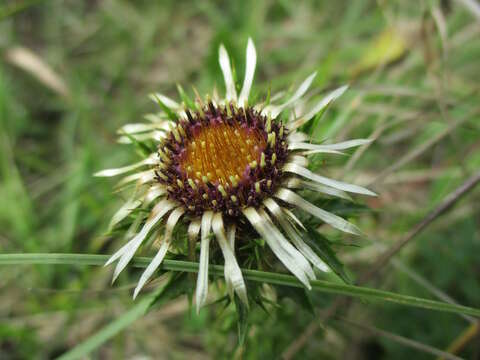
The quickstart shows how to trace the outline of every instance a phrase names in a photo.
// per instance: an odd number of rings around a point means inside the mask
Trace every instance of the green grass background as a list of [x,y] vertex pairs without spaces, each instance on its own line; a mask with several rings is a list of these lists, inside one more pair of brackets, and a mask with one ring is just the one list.
[[[371,210],[358,211],[357,223],[368,236],[360,240],[330,232],[338,243],[339,256],[348,266],[353,277],[369,267],[382,250],[403,236],[446,196],[480,168],[480,19],[460,1],[185,1],[88,1],[52,0],[32,2],[9,0],[0,3],[0,252],[52,252],[108,254],[119,246],[118,239],[104,235],[111,215],[123,200],[112,190],[113,182],[91,176],[98,170],[136,161],[130,148],[116,144],[115,130],[125,123],[142,121],[142,115],[156,108],[145,95],[155,90],[173,96],[178,82],[192,95],[191,84],[206,94],[216,85],[223,92],[223,84],[217,60],[218,46],[222,41],[230,52],[239,80],[243,77],[245,45],[249,35],[255,40],[259,60],[255,80],[257,93],[297,86],[310,71],[319,71],[313,86],[318,95],[346,82],[352,87],[311,130],[315,140],[342,140],[361,136],[378,138],[364,153],[325,159],[324,174],[367,185],[381,195],[376,199],[364,200]],[[140,271],[131,269],[111,288],[109,269],[93,267],[43,266],[10,266],[0,268],[0,359],[53,359],[92,335],[133,306],[131,292]],[[335,296],[315,294],[312,299],[317,314],[312,315],[293,300],[279,300],[281,306],[267,314],[258,308],[253,311],[247,341],[242,349],[236,347],[236,316],[233,307],[210,306],[198,316],[189,311],[187,300],[180,298],[153,310],[94,352],[92,359],[141,357],[171,359],[210,358],[276,359],[335,300]],[[480,308],[480,191],[474,189],[450,212],[443,215],[396,256],[372,287],[434,299],[431,288],[443,292],[462,304]],[[342,316],[365,325],[374,326],[444,350],[471,325],[461,316],[357,301]],[[299,359],[430,359],[430,355],[333,319],[312,336],[295,357]],[[52,83],[41,79],[41,71],[27,72],[10,54],[19,47],[26,48],[45,63],[65,85],[68,95],[52,88]],[[458,355],[467,358],[479,357],[479,335],[462,348]]]

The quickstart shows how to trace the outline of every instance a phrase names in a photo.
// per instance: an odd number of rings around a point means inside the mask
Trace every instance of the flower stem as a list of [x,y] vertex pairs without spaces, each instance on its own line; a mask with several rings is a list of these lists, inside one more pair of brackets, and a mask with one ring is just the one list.
[[[480,317],[480,309],[405,295],[370,288],[320,280],[312,280],[311,285],[313,290],[322,292],[361,298],[367,300],[387,302],[408,306],[453,313],[470,315]],[[39,264],[62,265],[103,265],[110,255],[78,254],[59,254],[37,253],[23,254],[0,254],[0,265],[16,265]],[[243,269],[242,272],[246,280],[295,287],[304,287],[294,276],[283,274]],[[164,270],[190,272],[198,272],[198,263],[193,262],[165,259],[160,267]],[[150,262],[152,258],[142,257],[135,257],[132,262],[133,267],[145,268]],[[218,276],[223,276],[224,272],[223,266],[217,265],[210,265],[209,273]]]

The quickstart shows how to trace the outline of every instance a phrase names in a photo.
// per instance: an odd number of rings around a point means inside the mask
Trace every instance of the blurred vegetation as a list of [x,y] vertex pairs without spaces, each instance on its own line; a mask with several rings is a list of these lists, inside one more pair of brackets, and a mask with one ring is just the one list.
[[[315,140],[367,137],[378,139],[367,149],[361,148],[347,158],[326,158],[324,170],[327,174],[371,187],[381,196],[352,211],[360,212],[357,222],[369,237],[358,240],[324,229],[336,243],[340,258],[346,263],[353,278],[370,267],[384,250],[406,234],[459,185],[480,169],[480,28],[479,5],[474,1],[246,1],[232,2],[210,1],[22,1],[0,2],[0,252],[5,253],[52,252],[106,254],[119,247],[118,239],[104,236],[110,217],[122,201],[112,190],[112,182],[91,176],[100,169],[135,161],[130,150],[115,143],[115,129],[128,122],[137,122],[155,106],[145,95],[156,90],[174,96],[177,82],[189,91],[192,84],[203,94],[223,85],[217,61],[217,47],[222,41],[230,51],[239,79],[243,77],[245,44],[249,35],[255,40],[259,60],[255,79],[258,93],[297,85],[309,71],[319,71],[314,86],[318,94],[348,82],[352,87],[310,131]],[[245,346],[238,348],[235,306],[210,305],[197,316],[190,311],[187,299],[177,299],[157,307],[97,350],[92,358],[232,358],[263,359],[278,358],[303,335],[306,340],[294,355],[299,359],[429,359],[432,355],[372,330],[380,329],[444,351],[464,335],[456,355],[466,358],[480,358],[480,335],[474,319],[391,305],[384,306],[357,301],[311,333],[307,331],[337,299],[333,295],[311,294],[311,306],[291,299],[290,288],[278,293],[280,306],[265,310],[253,308]],[[90,266],[2,266],[0,281],[0,359],[55,358],[128,311],[134,304],[130,296],[140,271],[131,268],[114,287],[110,286],[110,270]],[[428,298],[448,296],[460,303],[480,308],[480,191],[474,188],[453,210],[442,215],[401,251],[370,286]],[[148,285],[151,291],[162,279]]]

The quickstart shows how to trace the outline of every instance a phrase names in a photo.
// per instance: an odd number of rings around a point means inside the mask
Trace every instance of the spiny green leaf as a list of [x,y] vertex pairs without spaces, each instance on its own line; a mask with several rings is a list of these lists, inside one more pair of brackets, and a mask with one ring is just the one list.
[[121,134],[127,137],[134,145],[139,151],[142,156],[148,157],[154,150],[153,150],[147,146],[144,142],[141,142],[136,139],[131,134],[124,132],[121,133]]
[[183,88],[180,84],[177,84],[177,89],[181,98],[184,103],[188,108],[189,109],[194,111],[196,110],[196,106],[195,102],[190,99],[190,98],[185,92]]
[[176,122],[178,121],[178,117],[176,113],[173,112],[170,108],[166,106],[156,94],[153,94],[153,96],[160,107],[167,115],[172,121]]
[[268,106],[270,104],[271,94],[271,84],[269,84],[267,91],[266,99],[264,104],[266,104],[263,106]]
[[331,247],[329,241],[313,228],[306,226],[307,232],[303,238],[304,240],[315,252],[332,270],[336,274],[346,283],[352,283],[348,277],[344,266],[337,257],[335,253]]
[[276,286],[277,292],[279,298],[289,298],[313,315],[315,313],[313,304],[309,293],[306,289],[290,287],[286,286]]
[[304,131],[309,134],[311,134],[311,139],[315,141],[319,141],[322,140],[319,135],[318,132],[322,129],[319,125],[321,122],[326,112],[329,108],[331,104],[327,104],[324,108],[317,113],[312,120],[308,121],[305,125],[302,126],[302,131]]
[[243,346],[246,336],[248,328],[248,309],[242,301],[235,295],[234,300],[235,305],[236,307],[238,319],[237,323],[238,329],[238,340],[239,346]]
[[161,292],[155,297],[150,306],[161,304],[163,304],[168,301],[177,298],[182,295],[187,293],[190,286],[187,272],[180,272],[178,273],[172,273],[168,282],[163,288]]

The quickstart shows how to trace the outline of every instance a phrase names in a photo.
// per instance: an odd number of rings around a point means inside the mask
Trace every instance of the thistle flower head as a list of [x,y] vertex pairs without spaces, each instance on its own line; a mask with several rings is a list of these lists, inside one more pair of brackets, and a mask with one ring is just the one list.
[[[357,227],[338,216],[312,204],[297,193],[297,189],[308,189],[331,196],[346,197],[348,192],[369,195],[375,195],[365,188],[327,178],[308,169],[308,155],[316,153],[338,153],[342,150],[368,143],[370,140],[359,139],[328,145],[311,143],[299,129],[346,90],[346,86],[334,90],[309,110],[291,117],[286,123],[280,120],[282,113],[295,107],[309,88],[315,77],[315,72],[304,80],[290,98],[279,104],[273,102],[279,97],[272,97],[272,102],[248,105],[256,64],[256,50],[250,38],[247,46],[245,78],[239,96],[234,82],[228,54],[222,45],[219,51],[219,63],[225,79],[226,93],[224,99],[216,95],[203,99],[198,96],[195,102],[188,98],[180,86],[179,91],[183,101],[182,105],[162,94],[152,94],[152,99],[158,103],[162,111],[148,116],[149,124],[128,124],[121,129],[121,142],[154,144],[155,148],[142,162],[121,168],[101,171],[97,176],[110,176],[127,174],[120,184],[136,183],[134,194],[113,216],[111,228],[120,223],[138,207],[149,210],[145,219],[140,211],[127,236],[129,241],[110,258],[107,264],[118,260],[114,273],[114,280],[127,265],[143,242],[150,236],[158,237],[159,247],[157,253],[141,277],[134,293],[134,298],[160,265],[171,246],[175,226],[180,220],[188,225],[188,236],[191,242],[200,241],[200,262],[196,292],[197,309],[203,305],[207,297],[209,252],[212,232],[225,260],[225,278],[230,294],[236,293],[243,302],[248,303],[246,286],[236,256],[236,230],[248,227],[262,237],[279,260],[308,288],[315,275],[312,266],[326,272],[328,267],[317,254],[302,238],[302,225],[291,210],[299,209],[344,232],[358,234]],[[163,231],[157,230],[163,225]]]
[[220,212],[225,218],[240,216],[243,208],[251,206],[258,207],[267,196],[271,196],[282,179],[282,167],[288,156],[287,134],[282,125],[272,121],[260,112],[248,106],[238,107],[231,102],[215,105],[211,100],[207,105],[193,113],[186,109],[186,119],[179,119],[177,124],[159,145],[159,164],[156,170],[156,180],[167,189],[168,197],[182,205],[188,215],[200,216],[206,211]]

